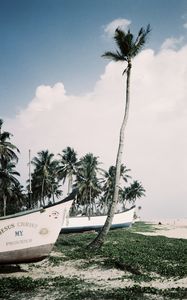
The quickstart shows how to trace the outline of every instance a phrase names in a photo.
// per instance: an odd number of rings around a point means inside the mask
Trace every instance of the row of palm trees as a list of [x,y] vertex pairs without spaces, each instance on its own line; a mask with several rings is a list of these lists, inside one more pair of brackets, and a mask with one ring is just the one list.
[[[20,210],[42,206],[58,201],[58,198],[62,196],[64,189],[69,194],[75,187],[78,191],[77,196],[73,204],[71,211],[72,215],[80,214],[92,215],[94,214],[107,213],[112,200],[115,182],[115,167],[111,165],[107,171],[101,168],[101,163],[98,158],[91,153],[88,153],[79,159],[74,149],[70,147],[66,147],[62,152],[58,154],[57,158],[47,150],[38,152],[36,156],[31,161],[32,168],[31,177],[27,182],[27,186],[25,192],[18,179],[19,175],[15,168],[18,161],[18,157],[19,149],[10,142],[11,134],[2,130],[3,121],[0,119],[0,211],[2,216],[8,213],[13,213]],[[136,199],[145,195],[145,190],[139,181],[134,181],[128,184],[128,181],[132,179],[129,174],[130,170],[125,166],[121,164],[120,177],[121,179],[119,187],[119,205],[124,209],[129,202],[134,204]]]
[[24,203],[25,199],[25,195],[23,192],[23,188],[19,182],[17,177],[21,175],[17,172],[15,168],[18,161],[18,157],[19,149],[13,144],[10,141],[12,134],[6,131],[2,131],[3,120],[0,118],[0,211],[1,215],[6,215],[7,212],[11,212],[16,210],[16,207],[20,207]]
[[[72,207],[71,213],[75,215],[79,213],[89,215],[103,213],[107,213],[112,200],[114,188],[115,172],[115,167],[111,166],[107,172],[101,168],[101,162],[99,162],[99,158],[90,153],[88,153],[79,159],[77,158],[77,154],[73,148],[67,147],[58,154],[59,159],[54,159],[54,154],[47,151],[49,150],[38,152],[37,156],[33,158],[31,162],[34,167],[31,180],[32,200],[32,205],[37,206],[38,202],[42,206],[47,204],[50,202],[55,202],[58,197],[62,195],[62,191],[66,185],[68,195],[75,187],[78,191],[77,196]],[[144,196],[145,190],[139,181],[134,181],[126,187],[122,182],[126,184],[131,177],[127,173],[131,170],[122,165],[121,164],[121,178],[119,198],[119,202],[124,209],[127,202],[135,203],[136,199]]]

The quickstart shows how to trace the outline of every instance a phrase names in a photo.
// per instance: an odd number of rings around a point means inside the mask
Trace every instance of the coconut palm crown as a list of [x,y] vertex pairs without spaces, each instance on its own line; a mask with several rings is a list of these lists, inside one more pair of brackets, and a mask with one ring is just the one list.
[[19,154],[19,149],[9,141],[12,135],[12,134],[6,131],[2,131],[3,120],[1,118],[0,121],[0,164],[2,168],[4,163],[6,167],[6,163],[10,161],[18,162],[18,157],[15,151],[17,151]]
[[139,31],[138,35],[135,39],[129,28],[128,33],[126,33],[118,27],[115,31],[114,39],[119,49],[114,52],[108,51],[103,54],[102,57],[110,59],[116,61],[116,62],[121,61],[123,62],[126,61],[128,65],[127,66],[123,72],[123,74],[127,72],[130,67],[131,69],[131,61],[142,49],[146,42],[147,38],[148,35],[151,30],[149,23],[145,30],[142,26]]

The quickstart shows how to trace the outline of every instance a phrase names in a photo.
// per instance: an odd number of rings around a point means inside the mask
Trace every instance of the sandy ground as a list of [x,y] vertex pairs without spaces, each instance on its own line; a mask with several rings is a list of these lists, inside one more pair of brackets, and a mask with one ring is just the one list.
[[156,231],[154,232],[150,232],[142,233],[141,231],[142,234],[156,236],[156,235],[160,235],[172,238],[180,238],[187,239],[187,219],[159,219],[161,220],[144,221],[147,223],[153,224],[155,228]]
[[[12,273],[6,272],[0,274],[0,278],[3,277],[15,276],[16,277],[32,277],[33,279],[42,278],[53,278],[58,276],[62,276],[70,278],[77,278],[82,279],[89,283],[92,283],[95,288],[120,288],[134,286],[135,282],[129,279],[123,277],[130,275],[130,273],[115,269],[102,269],[97,266],[93,266],[89,268],[83,269],[81,268],[82,262],[81,260],[77,261],[67,261],[58,266],[54,266],[50,265],[47,259],[39,263],[31,264],[33,265],[25,264],[21,265],[21,268],[13,271],[12,268]],[[141,286],[145,286],[163,289],[182,287],[187,287],[187,278],[176,280],[169,279],[169,280],[160,277],[149,282],[144,282],[140,283]],[[52,254],[53,256],[58,255],[57,253],[53,252]]]
[[[134,285],[135,283],[127,278],[124,278],[124,275],[128,276],[129,274],[123,271],[111,268],[112,269],[104,269],[100,268],[96,265],[89,268],[83,269],[81,267],[83,261],[66,261],[58,266],[54,266],[50,264],[48,259],[47,259],[39,263],[31,264],[24,264],[19,266],[21,267],[9,272],[0,272],[0,278],[3,277],[14,276],[18,277],[25,276],[29,276],[34,279],[39,278],[54,277],[58,276],[71,277],[77,277],[102,288],[112,287],[114,288],[130,286]],[[180,220],[175,219],[171,220],[161,220],[147,221],[155,226],[156,231],[148,233],[140,233],[147,235],[163,235],[168,237],[177,238],[187,238],[187,219]],[[149,282],[144,282],[140,284],[143,286],[151,286],[156,288],[163,289],[181,287],[187,287],[187,277],[179,280],[167,280],[163,278],[159,278]],[[52,251],[51,255],[55,256],[64,255]]]

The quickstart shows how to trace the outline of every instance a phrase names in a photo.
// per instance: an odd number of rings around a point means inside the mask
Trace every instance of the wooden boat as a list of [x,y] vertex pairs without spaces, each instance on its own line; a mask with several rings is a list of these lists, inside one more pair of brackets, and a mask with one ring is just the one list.
[[[88,231],[92,230],[99,231],[103,226],[105,222],[107,216],[106,215],[102,215],[100,216],[94,216],[90,217],[86,216],[67,217],[66,220],[63,225],[61,231],[61,233],[71,233]],[[111,227],[111,229],[122,228],[129,227],[132,225],[135,207],[136,206],[132,206],[131,208],[119,213],[115,213]]]
[[41,260],[48,256],[53,247],[53,246],[57,239],[62,226],[64,221],[66,220],[66,216],[69,214],[69,210],[75,195],[75,191],[72,194],[57,203],[41,208],[23,212],[3,217],[0,217],[0,264],[12,264],[32,262],[40,261]]

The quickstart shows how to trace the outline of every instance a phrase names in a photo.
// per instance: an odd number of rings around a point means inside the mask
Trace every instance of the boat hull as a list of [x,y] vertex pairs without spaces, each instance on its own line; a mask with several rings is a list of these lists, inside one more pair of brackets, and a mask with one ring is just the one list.
[[73,200],[65,202],[64,203],[62,199],[61,203],[50,206],[44,208],[20,213],[12,216],[4,217],[0,217],[0,264],[10,264],[41,261],[41,260],[48,256],[53,247],[53,246],[57,239],[62,226],[66,219],[69,213],[69,210]]
[[44,259],[48,256],[52,249],[54,244],[47,244],[49,245],[44,245],[33,247],[31,247],[24,249],[15,250],[11,251],[7,251],[2,254],[0,254],[0,263],[1,265],[8,264],[14,264],[27,263],[36,262],[40,261]]
[[[93,230],[98,231],[102,228],[106,220],[107,216],[106,215],[104,216],[91,216],[93,217],[80,216],[67,218],[62,227],[61,232],[62,233],[72,233],[89,231]],[[125,228],[129,227],[132,225],[135,207],[134,205],[133,207],[125,211],[120,213],[116,213],[114,216],[112,224],[110,229]]]

